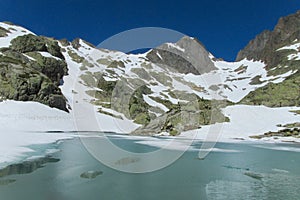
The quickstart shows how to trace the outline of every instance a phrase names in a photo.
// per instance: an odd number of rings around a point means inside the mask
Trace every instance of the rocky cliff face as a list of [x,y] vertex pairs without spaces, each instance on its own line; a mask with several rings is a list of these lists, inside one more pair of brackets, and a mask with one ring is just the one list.
[[242,50],[238,54],[236,59],[237,61],[241,60],[245,58],[249,59],[260,60],[266,62],[268,68],[276,67],[282,59],[281,53],[276,50],[284,46],[292,44],[296,40],[300,39],[300,10],[296,13],[285,17],[280,18],[278,22],[273,31],[269,31],[267,30],[258,35],[255,39],[251,40],[247,46]]
[[[1,99],[11,99],[21,101],[36,101],[68,112],[66,100],[58,87],[61,83],[63,76],[67,74],[67,65],[64,57],[61,52],[61,49],[56,40],[31,34],[23,34],[10,39],[10,43],[5,47],[0,48],[0,95]],[[1,27],[2,37],[4,37],[16,34],[18,26],[6,24],[7,28]]]
[[147,55],[147,57],[150,61],[159,65],[164,65],[169,66],[181,73],[186,73],[184,74],[191,73],[197,75],[209,72],[216,69],[210,57],[209,58],[209,53],[205,48],[201,42],[194,38],[185,36],[177,42],[173,44],[174,43],[167,43],[160,46],[150,51]]

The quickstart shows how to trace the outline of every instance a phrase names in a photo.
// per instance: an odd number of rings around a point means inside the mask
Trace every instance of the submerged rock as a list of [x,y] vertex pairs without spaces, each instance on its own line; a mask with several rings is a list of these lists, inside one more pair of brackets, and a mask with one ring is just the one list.
[[94,171],[90,170],[92,171],[83,172],[80,176],[82,178],[89,179],[93,179],[100,175],[104,174],[103,173],[102,171]]
[[0,186],[3,186],[8,185],[17,181],[14,179],[3,179],[5,180],[0,180]]
[[255,179],[261,180],[263,177],[261,174],[252,172],[245,172],[244,175],[248,176]]
[[[0,177],[4,177],[12,175],[24,174],[28,174],[33,172],[38,169],[44,167],[45,164],[50,163],[55,163],[60,161],[60,159],[55,158],[48,156],[40,158],[37,159],[29,160],[20,163],[14,164],[9,165],[4,168],[0,169]],[[0,181],[1,182],[1,179]],[[1,183],[0,184],[1,186]]]
[[128,157],[124,157],[126,158],[123,158],[115,162],[116,165],[126,165],[134,163],[140,161],[140,158]]

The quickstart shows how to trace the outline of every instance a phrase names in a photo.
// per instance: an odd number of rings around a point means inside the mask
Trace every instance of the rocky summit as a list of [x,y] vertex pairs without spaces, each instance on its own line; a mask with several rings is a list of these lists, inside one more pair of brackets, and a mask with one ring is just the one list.
[[238,53],[236,62],[228,62],[215,58],[198,39],[186,36],[174,43],[165,43],[142,54],[128,54],[107,49],[100,49],[81,39],[76,39],[72,42],[37,35],[22,27],[9,23],[0,23],[0,100],[33,101],[38,102],[54,108],[68,112],[74,112],[74,105],[82,105],[96,109],[99,115],[121,120],[126,120],[138,127],[130,133],[140,135],[152,135],[164,132],[170,135],[177,135],[184,131],[196,129],[204,125],[230,121],[230,117],[224,115],[222,111],[226,106],[240,103],[251,105],[263,105],[271,107],[292,106],[300,106],[300,78],[299,74],[300,58],[300,12],[281,18],[273,31],[265,31],[252,40],[245,48]]
[[160,64],[166,65],[175,68],[178,72],[183,73],[192,73],[198,75],[212,71],[216,68],[210,57],[210,53],[209,53],[201,42],[194,38],[185,36],[175,43],[167,43],[160,46],[152,50],[147,54],[147,58],[152,62],[159,65]]

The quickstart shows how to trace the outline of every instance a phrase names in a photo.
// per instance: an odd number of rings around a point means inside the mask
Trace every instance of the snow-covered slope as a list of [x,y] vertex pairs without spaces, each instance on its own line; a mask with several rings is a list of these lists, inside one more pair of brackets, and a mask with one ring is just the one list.
[[286,73],[274,76],[269,76],[264,63],[260,61],[250,61],[246,59],[238,62],[214,61],[215,66],[219,69],[204,74],[199,76],[191,74],[186,75],[184,78],[187,82],[188,81],[195,83],[196,85],[204,87],[207,92],[205,93],[196,93],[204,98],[211,99],[211,93],[216,93],[217,97],[229,100],[236,103],[243,99],[250,92],[256,89],[266,85],[269,83],[279,83],[285,80],[285,78],[297,72],[297,70],[291,70]]
[[9,47],[11,40],[19,36],[25,35],[28,34],[35,34],[30,31],[22,27],[16,25],[0,22],[0,27],[1,27],[3,32],[5,33],[5,37],[0,37],[0,48],[5,47]]
[[[185,37],[175,44],[167,43],[158,48],[176,55],[182,59],[182,56],[185,52],[188,56],[184,58],[189,63],[195,63],[198,58],[201,65],[195,66],[196,69],[205,71],[205,63],[208,65],[209,71],[197,74],[185,72],[185,73],[176,70],[183,66],[167,66],[149,59],[149,52],[136,55],[102,49],[98,49],[84,41],[79,39],[72,43],[59,41],[60,48],[68,68],[68,75],[63,77],[63,83],[60,88],[67,101],[70,113],[65,115],[78,117],[74,110],[74,107],[87,106],[96,111],[96,119],[102,123],[102,130],[107,131],[130,132],[140,126],[136,122],[135,118],[129,112],[130,102],[130,98],[139,87],[146,86],[149,91],[142,95],[142,101],[147,107],[147,111],[151,119],[162,115],[171,109],[166,104],[175,105],[179,103],[185,103],[196,97],[207,99],[223,99],[233,102],[238,102],[251,92],[270,83],[280,83],[298,70],[291,70],[285,73],[274,76],[270,76],[265,68],[265,64],[260,61],[252,61],[245,59],[238,62],[231,62],[221,61],[217,59],[202,46],[196,39],[189,37]],[[0,37],[1,47],[9,47],[11,40],[19,36],[33,33],[21,27],[1,23],[0,26],[7,31],[6,37]],[[103,92],[99,81],[111,84],[110,90],[105,97],[97,94]],[[60,60],[47,52],[40,52],[41,56],[46,57],[53,57]],[[282,48],[277,51],[289,48],[297,49],[297,43],[292,46]],[[65,128],[57,126],[51,129],[65,130]],[[168,54],[164,54],[160,59],[167,59]],[[125,97],[117,100],[113,100],[119,95]],[[52,127],[43,126],[46,131]],[[194,52],[202,53],[198,57]],[[25,54],[29,59],[35,59]],[[32,127],[40,127],[33,124]],[[126,105],[123,108],[120,104]],[[66,129],[72,129],[70,126]]]

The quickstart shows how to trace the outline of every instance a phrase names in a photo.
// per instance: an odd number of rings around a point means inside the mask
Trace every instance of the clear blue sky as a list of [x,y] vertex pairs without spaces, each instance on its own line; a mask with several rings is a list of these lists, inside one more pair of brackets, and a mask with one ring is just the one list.
[[176,30],[188,35],[196,37],[203,42],[207,49],[217,57],[221,57],[227,60],[234,60],[237,52],[247,44],[257,34],[266,29],[272,29],[280,16],[284,16],[295,12],[300,9],[300,0],[206,0],[182,1],[173,0],[167,1],[161,0],[141,1],[133,1],[125,0],[121,1],[109,0],[105,1],[89,0],[82,1],[76,0],[53,0],[49,1],[37,0],[0,0],[0,21],[9,21],[24,26],[39,35],[45,35],[59,39],[64,38],[71,40],[77,37],[82,38],[96,45],[111,36],[125,30],[141,27],[162,27]]

